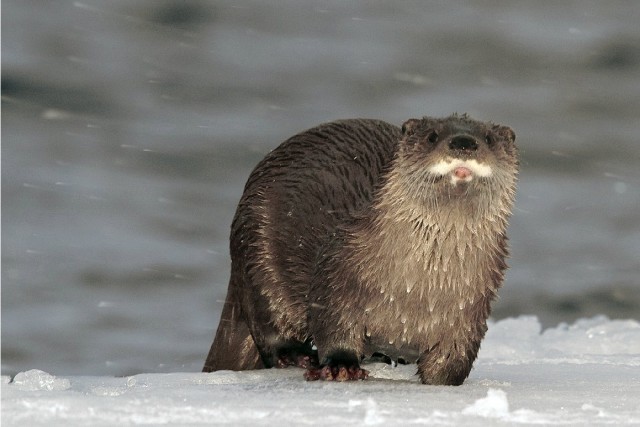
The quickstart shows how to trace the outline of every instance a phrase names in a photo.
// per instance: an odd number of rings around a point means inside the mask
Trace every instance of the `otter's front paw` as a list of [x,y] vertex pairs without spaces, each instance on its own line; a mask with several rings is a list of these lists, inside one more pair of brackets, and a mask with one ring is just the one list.
[[357,365],[352,365],[348,366],[342,365],[331,365],[327,364],[316,368],[308,368],[304,376],[307,381],[323,380],[328,381],[338,381],[363,380],[368,378],[369,371],[366,370]]

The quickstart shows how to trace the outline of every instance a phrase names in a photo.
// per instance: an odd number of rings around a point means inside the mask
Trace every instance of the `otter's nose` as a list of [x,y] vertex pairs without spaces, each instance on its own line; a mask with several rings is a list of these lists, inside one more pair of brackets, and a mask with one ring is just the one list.
[[472,137],[468,135],[458,135],[453,138],[449,143],[449,148],[453,150],[472,151],[477,150],[478,146],[476,140]]

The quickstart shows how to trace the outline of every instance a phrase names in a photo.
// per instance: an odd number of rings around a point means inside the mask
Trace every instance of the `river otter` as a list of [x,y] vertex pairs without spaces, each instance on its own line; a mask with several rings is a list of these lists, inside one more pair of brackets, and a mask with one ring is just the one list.
[[267,155],[250,174],[232,224],[230,246],[232,262],[229,288],[218,329],[203,370],[240,370],[292,365],[306,367],[306,379],[342,380],[367,378],[367,371],[359,366],[364,357],[379,356],[384,360],[416,363],[422,383],[459,385],[467,378],[485,332],[491,304],[502,282],[507,258],[506,228],[514,199],[518,164],[515,134],[509,127],[477,121],[463,114],[440,118],[409,119],[401,128],[379,120],[357,119],[327,123],[293,136]]

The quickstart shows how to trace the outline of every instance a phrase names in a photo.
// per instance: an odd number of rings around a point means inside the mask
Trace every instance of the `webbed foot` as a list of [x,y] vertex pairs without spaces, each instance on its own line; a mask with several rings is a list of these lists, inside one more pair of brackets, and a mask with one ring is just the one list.
[[352,365],[348,366],[342,365],[325,365],[315,368],[308,368],[304,376],[307,381],[323,380],[328,381],[340,381],[363,380],[368,378],[369,372],[357,365]]

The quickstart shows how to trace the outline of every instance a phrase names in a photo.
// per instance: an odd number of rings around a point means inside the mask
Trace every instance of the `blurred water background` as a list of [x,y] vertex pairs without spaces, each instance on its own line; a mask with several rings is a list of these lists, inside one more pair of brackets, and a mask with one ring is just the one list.
[[246,178],[262,156],[292,134],[332,119],[356,117],[380,118],[397,124],[410,117],[466,112],[477,118],[508,124],[516,130],[522,158],[519,192],[510,230],[512,253],[511,266],[493,317],[537,314],[545,327],[600,313],[615,318],[640,318],[640,25],[640,2],[614,1],[533,2],[529,1],[226,1],[60,1],[4,0],[2,12],[2,375],[36,367],[55,374],[125,375],[143,372],[199,371],[217,325],[229,275],[228,230]]

